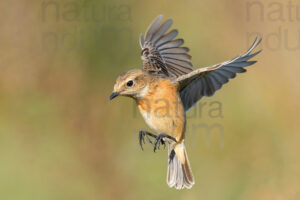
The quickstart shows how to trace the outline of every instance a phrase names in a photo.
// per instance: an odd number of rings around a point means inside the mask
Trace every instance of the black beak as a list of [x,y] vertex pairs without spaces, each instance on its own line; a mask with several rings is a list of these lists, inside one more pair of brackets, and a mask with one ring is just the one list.
[[119,95],[119,93],[118,92],[114,92],[110,95],[109,100],[111,100]]

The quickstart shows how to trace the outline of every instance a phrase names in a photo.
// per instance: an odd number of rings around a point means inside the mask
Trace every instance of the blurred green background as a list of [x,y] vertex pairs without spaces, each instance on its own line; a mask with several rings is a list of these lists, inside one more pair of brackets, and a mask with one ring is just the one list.
[[[90,199],[208,199],[217,200],[248,199],[263,200],[300,199],[299,118],[299,108],[300,86],[299,81],[300,25],[296,10],[300,8],[300,1],[263,1],[241,0],[218,1],[170,0],[152,1],[136,0],[116,1],[44,0],[19,1],[13,0],[0,2],[0,174],[0,199],[52,199]],[[141,67],[138,37],[158,14],[174,19],[173,28],[179,28],[179,37],[185,38],[185,45],[191,49],[192,60],[195,68],[208,66],[230,59],[245,51],[257,34],[263,35],[262,52],[256,58],[259,62],[218,91],[214,97],[201,99],[206,103],[202,110],[197,106],[189,116],[186,144],[196,183],[192,189],[179,191],[168,188],[166,183],[167,151],[162,150],[154,154],[150,145],[145,146],[145,150],[141,152],[138,142],[138,130],[148,128],[130,98],[120,98],[110,102],[108,98],[118,75],[130,69]],[[210,126],[216,124],[223,127],[225,135],[221,136],[214,130],[207,138],[204,129],[192,129],[202,124]],[[209,105],[216,101],[221,104],[222,117],[212,117],[213,107]]]

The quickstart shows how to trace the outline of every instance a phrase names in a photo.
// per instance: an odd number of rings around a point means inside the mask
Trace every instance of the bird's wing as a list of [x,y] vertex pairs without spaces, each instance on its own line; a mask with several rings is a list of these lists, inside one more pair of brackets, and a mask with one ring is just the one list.
[[161,24],[163,16],[159,15],[150,25],[145,33],[145,37],[142,35],[140,35],[140,45],[142,49],[141,56],[143,63],[143,69],[147,71],[158,73],[162,73],[171,78],[175,78],[193,71],[193,67],[190,61],[192,57],[186,53],[190,50],[186,47],[180,47],[184,43],[184,39],[173,39],[177,36],[178,32],[176,29],[171,30],[170,32],[166,33],[171,26],[173,22],[172,18],[167,20]]
[[256,38],[254,42],[250,48],[246,53],[235,58],[231,60],[205,68],[201,68],[189,73],[190,74],[183,75],[172,81],[176,85],[186,112],[198,101],[204,96],[208,97],[213,95],[216,91],[222,87],[222,85],[228,82],[230,78],[234,78],[236,75],[236,73],[242,73],[247,71],[243,68],[253,64],[257,61],[248,61],[262,51],[260,50],[252,54],[253,49],[258,46],[261,41],[261,39]]

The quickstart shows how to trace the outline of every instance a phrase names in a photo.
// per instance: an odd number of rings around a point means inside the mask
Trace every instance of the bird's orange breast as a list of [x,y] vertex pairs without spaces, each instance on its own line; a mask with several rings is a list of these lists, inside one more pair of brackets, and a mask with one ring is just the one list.
[[170,135],[174,137],[179,141],[182,137],[185,127],[185,115],[181,100],[175,87],[170,81],[166,79],[162,79],[152,83],[148,84],[148,91],[144,98],[137,100],[138,107],[147,124],[159,134],[164,133]]

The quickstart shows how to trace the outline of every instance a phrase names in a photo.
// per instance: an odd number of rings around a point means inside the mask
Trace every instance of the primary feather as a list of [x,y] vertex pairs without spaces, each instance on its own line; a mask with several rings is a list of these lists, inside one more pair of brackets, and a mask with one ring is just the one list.
[[235,77],[237,73],[242,73],[247,71],[243,68],[252,65],[257,61],[248,61],[256,55],[262,51],[260,50],[254,53],[251,52],[261,43],[261,39],[256,38],[254,42],[246,53],[233,59],[219,64],[204,68],[201,68],[187,74],[180,76],[172,82],[177,85],[180,96],[186,112],[197,102],[204,96],[211,96],[226,83],[231,79]]
[[175,29],[167,33],[173,22],[171,18],[167,20],[161,24],[163,16],[159,15],[150,25],[145,34],[145,38],[142,34],[140,37],[140,45],[142,49],[142,53],[141,57],[143,62],[143,70],[156,74],[162,74],[170,78],[175,78],[192,71],[193,67],[190,61],[192,57],[186,53],[190,50],[185,47],[180,47],[184,43],[183,39],[173,39],[178,35],[178,31]]

